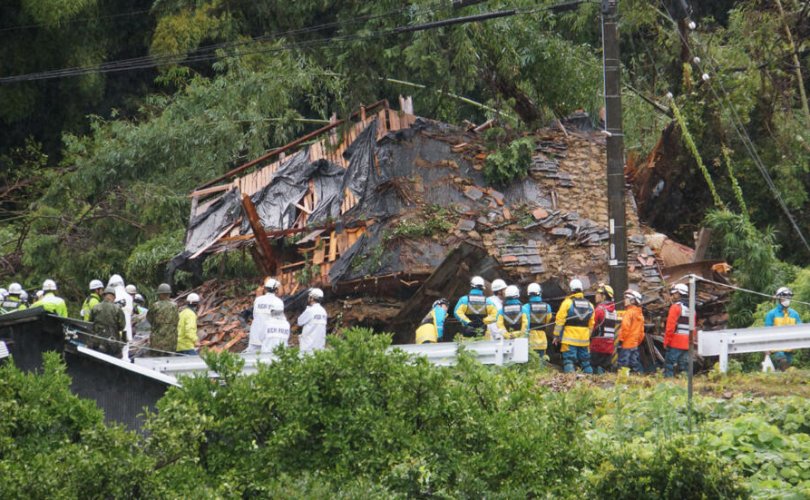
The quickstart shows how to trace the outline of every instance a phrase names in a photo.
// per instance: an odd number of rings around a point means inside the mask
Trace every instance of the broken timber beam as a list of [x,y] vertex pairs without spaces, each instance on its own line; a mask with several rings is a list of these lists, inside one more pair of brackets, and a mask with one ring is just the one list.
[[254,205],[249,195],[245,194],[242,199],[242,203],[250,225],[253,231],[254,237],[258,245],[258,251],[253,257],[260,256],[258,264],[265,274],[272,275],[276,272],[277,263],[273,257],[273,251],[268,241],[268,237],[259,218]]

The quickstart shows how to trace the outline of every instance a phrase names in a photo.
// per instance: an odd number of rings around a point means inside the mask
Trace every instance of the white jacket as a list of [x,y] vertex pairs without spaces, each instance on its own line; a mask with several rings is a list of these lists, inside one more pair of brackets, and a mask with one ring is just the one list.
[[325,347],[325,342],[327,323],[327,314],[324,308],[319,303],[314,303],[306,308],[306,309],[299,317],[297,321],[298,325],[303,327],[299,346],[301,352],[311,352]]
[[265,337],[267,323],[272,319],[271,312],[274,309],[283,311],[284,306],[283,301],[274,294],[267,293],[256,298],[254,302],[253,313],[253,321],[250,328],[249,337],[249,345],[257,347],[263,344]]

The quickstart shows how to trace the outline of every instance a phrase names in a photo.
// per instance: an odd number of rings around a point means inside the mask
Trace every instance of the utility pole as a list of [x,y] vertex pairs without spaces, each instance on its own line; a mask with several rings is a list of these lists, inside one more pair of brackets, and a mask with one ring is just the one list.
[[602,0],[602,27],[605,110],[605,128],[607,147],[607,185],[610,246],[609,251],[609,280],[617,298],[621,298],[628,287],[627,266],[627,251],[624,166],[625,161],[622,126],[621,85],[618,32],[617,27],[617,0]]

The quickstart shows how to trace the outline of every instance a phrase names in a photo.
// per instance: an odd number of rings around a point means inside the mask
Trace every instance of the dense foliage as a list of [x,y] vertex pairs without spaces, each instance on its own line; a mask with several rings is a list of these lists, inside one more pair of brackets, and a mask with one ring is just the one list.
[[[513,136],[583,108],[598,117],[601,91],[599,5],[593,1],[558,13],[548,8],[554,0],[492,0],[459,7],[431,0],[356,2],[205,0],[156,0],[132,2],[85,0],[16,0],[2,5],[0,77],[68,67],[92,68],[95,64],[151,55],[129,71],[102,73],[89,70],[80,76],[0,84],[0,277],[16,279],[32,290],[47,276],[59,281],[65,294],[78,302],[88,280],[122,272],[145,289],[160,282],[162,265],[180,249],[188,211],[187,194],[194,186],[294,137],[335,113],[344,116],[360,103],[412,93],[418,114],[455,123],[497,117]],[[691,206],[677,227],[662,228],[687,243],[713,201],[701,179],[712,180],[716,198],[745,221],[745,228],[726,219],[725,232],[743,240],[762,234],[772,246],[768,261],[807,265],[810,256],[776,203],[749,151],[755,149],[801,229],[810,234],[810,145],[806,92],[810,16],[805,1],[782,0],[780,6],[760,0],[693,2],[691,16],[698,29],[689,31],[679,1],[623,0],[620,7],[626,145],[632,158],[648,154],[672,119],[669,103],[676,104],[692,143],[678,158],[693,175]],[[751,258],[725,236],[712,255],[737,261],[743,281],[760,291],[771,292],[779,280],[778,269],[755,277],[765,245]],[[522,14],[416,32],[393,32],[396,27],[509,8],[520,8]],[[502,182],[523,169],[519,142],[512,148],[502,144],[487,165],[491,182]],[[740,299],[736,305],[740,324],[751,323],[757,301]]]
[[[330,338],[331,348],[300,359],[295,349],[279,351],[279,360],[251,376],[237,376],[241,364],[231,355],[214,355],[207,359],[223,378],[218,382],[203,378],[185,379],[183,389],[172,389],[159,403],[159,413],[147,416],[147,434],[139,435],[102,424],[101,410],[69,394],[69,380],[58,357],[48,354],[42,375],[25,375],[9,364],[0,368],[0,490],[10,497],[287,497],[388,498],[422,497],[459,498],[548,496],[558,498],[725,498],[805,496],[810,493],[810,403],[803,397],[717,399],[697,396],[695,400],[691,434],[684,389],[671,383],[617,381],[614,389],[577,381],[558,393],[558,378],[534,367],[489,368],[463,356],[456,367],[435,367],[422,360],[409,360],[401,351],[387,352],[389,337],[352,329],[342,338]],[[769,383],[789,374],[773,374]]]

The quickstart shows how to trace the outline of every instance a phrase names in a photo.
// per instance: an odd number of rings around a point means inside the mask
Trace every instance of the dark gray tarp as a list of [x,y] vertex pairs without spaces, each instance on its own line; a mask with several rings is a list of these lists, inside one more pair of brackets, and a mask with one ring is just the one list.
[[316,224],[324,222],[330,219],[335,220],[340,216],[340,210],[343,199],[343,187],[345,170],[341,167],[325,160],[318,160],[319,165],[316,170],[316,174],[313,179],[317,204],[307,220],[311,224]]
[[[339,197],[343,173],[343,168],[325,160],[310,161],[308,149],[295,154],[281,165],[270,183],[252,197],[258,215],[264,227],[274,230],[288,230],[295,222],[298,212],[294,204],[299,202],[308,190],[308,182],[312,179],[315,183],[315,190],[318,200],[314,213],[317,217],[311,222],[339,215],[340,202]],[[242,232],[247,232],[249,228],[248,221],[243,221]]]
[[229,226],[233,224],[242,214],[241,195],[238,188],[229,191],[212,204],[206,211],[198,215],[190,222],[187,234],[188,235],[185,250],[190,256],[209,245]]

